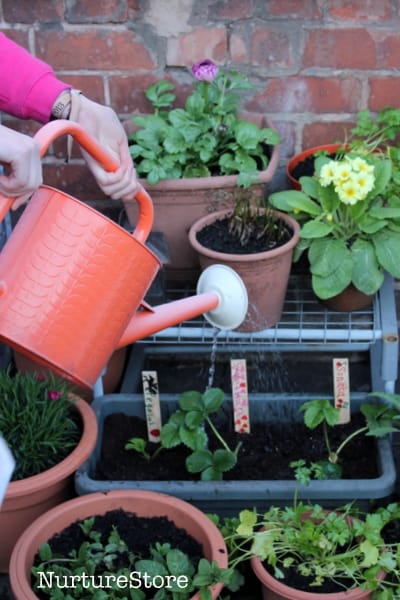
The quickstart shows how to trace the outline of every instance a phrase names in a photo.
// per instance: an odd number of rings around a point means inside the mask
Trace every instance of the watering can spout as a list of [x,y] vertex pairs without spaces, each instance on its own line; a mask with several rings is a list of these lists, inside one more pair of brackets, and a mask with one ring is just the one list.
[[247,291],[239,275],[232,269],[224,265],[213,265],[204,270],[198,281],[196,295],[160,305],[154,308],[143,302],[140,309],[132,318],[119,341],[118,348],[128,345],[145,338],[167,328],[202,315],[214,326],[223,330],[229,330],[237,328],[242,322],[246,316],[248,305]]

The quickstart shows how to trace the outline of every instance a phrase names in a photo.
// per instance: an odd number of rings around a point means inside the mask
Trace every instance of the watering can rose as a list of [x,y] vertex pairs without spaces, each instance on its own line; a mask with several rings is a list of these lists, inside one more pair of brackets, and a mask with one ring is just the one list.
[[307,252],[312,276],[312,286],[315,293],[320,299],[329,299],[341,293],[351,284],[366,295],[374,295],[381,286],[386,272],[396,278],[400,277],[400,264],[397,258],[400,254],[400,198],[386,193],[392,176],[392,162],[384,153],[362,155],[355,152],[348,152],[333,159],[327,156],[318,156],[314,162],[315,176],[300,178],[301,191],[289,190],[270,194],[269,201],[272,206],[291,215],[301,224],[300,241],[294,252],[294,261],[298,260],[303,252]]

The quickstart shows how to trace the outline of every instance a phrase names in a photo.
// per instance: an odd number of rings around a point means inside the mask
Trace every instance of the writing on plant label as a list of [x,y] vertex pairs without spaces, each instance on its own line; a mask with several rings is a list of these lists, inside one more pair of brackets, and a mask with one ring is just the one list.
[[349,362],[347,358],[333,358],[333,365],[334,395],[334,401],[335,407],[339,409],[339,418],[338,423],[342,424],[350,422],[350,395],[349,372]]
[[160,441],[161,421],[161,416],[159,392],[158,376],[156,371],[142,371],[142,376],[143,392],[145,407],[146,420],[148,436],[148,440],[156,443]]
[[247,370],[246,359],[231,359],[230,364],[231,372],[232,392],[234,416],[234,427],[236,432],[241,433],[250,433],[250,423],[248,399]]

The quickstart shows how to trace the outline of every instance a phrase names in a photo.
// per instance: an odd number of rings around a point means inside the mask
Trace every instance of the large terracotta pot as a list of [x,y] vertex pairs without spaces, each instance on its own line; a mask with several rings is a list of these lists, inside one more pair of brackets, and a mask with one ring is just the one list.
[[292,262],[293,250],[299,239],[300,226],[297,221],[286,214],[278,211],[274,211],[277,217],[285,221],[293,233],[292,238],[283,245],[275,249],[253,254],[227,254],[209,249],[201,244],[197,238],[197,233],[210,224],[229,215],[231,210],[222,210],[201,218],[193,224],[189,232],[189,240],[192,247],[198,254],[202,269],[216,263],[228,265],[238,273],[246,286],[249,302],[247,316],[237,331],[259,331],[273,326],[281,318]]
[[286,168],[286,173],[289,180],[294,190],[295,189],[300,190],[301,186],[298,180],[293,174],[294,169],[300,164],[310,157],[320,152],[326,152],[329,154],[333,154],[340,148],[344,148],[343,144],[338,143],[336,144],[329,144],[312,147],[301,152],[293,156],[288,162]]
[[[151,196],[154,206],[154,216],[153,231],[163,233],[169,251],[169,261],[165,268],[166,274],[170,280],[181,280],[185,281],[195,278],[199,270],[198,256],[188,242],[188,232],[191,225],[198,219],[212,212],[233,206],[238,194],[243,194],[243,189],[237,187],[237,175],[198,178],[168,179],[160,182],[153,186],[148,184],[146,180],[139,180]],[[264,194],[266,184],[270,182],[278,166],[280,150],[278,146],[273,146],[268,168],[259,173],[258,183],[251,186],[251,192],[254,197],[260,197]],[[124,202],[125,209],[129,223],[133,228],[137,221],[137,208],[135,202]]]
[[292,588],[286,585],[272,576],[264,567],[260,559],[256,557],[251,557],[251,566],[255,574],[262,586],[262,596],[263,600],[366,600],[371,598],[371,593],[367,590],[363,590],[358,587],[353,589],[340,592],[330,593],[325,593],[307,592]]
[[20,480],[11,482],[8,486],[0,512],[0,530],[1,534],[0,555],[0,572],[7,572],[11,553],[16,541],[26,527],[32,523],[34,519],[46,511],[74,495],[73,476],[78,467],[82,465],[92,452],[95,446],[97,438],[97,423],[95,415],[89,404],[82,399],[75,398],[77,409],[81,417],[83,428],[81,440],[75,448],[62,462],[39,474]]
[[[18,600],[36,600],[37,596],[33,592],[30,585],[30,573],[35,555],[40,545],[75,521],[84,519],[94,515],[102,515],[109,511],[120,508],[144,517],[166,516],[179,527],[183,528],[202,545],[205,557],[210,561],[215,560],[221,568],[226,568],[228,559],[227,550],[224,540],[218,529],[205,514],[188,503],[171,496],[149,491],[128,490],[91,494],[74,499],[60,505],[38,518],[23,534],[18,541],[13,551],[10,563],[10,579],[12,590]],[[212,599],[217,598],[223,586],[217,583],[212,589]],[[191,600],[200,600],[200,594],[195,594]]]

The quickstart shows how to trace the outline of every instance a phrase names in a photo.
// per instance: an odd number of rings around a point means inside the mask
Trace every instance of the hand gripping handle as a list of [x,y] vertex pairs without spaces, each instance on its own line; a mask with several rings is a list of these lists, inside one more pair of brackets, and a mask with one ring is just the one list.
[[[52,121],[45,125],[35,134],[34,139],[39,143],[40,149],[40,156],[43,157],[51,143],[57,138],[64,134],[71,135],[80,145],[85,150],[108,172],[112,172],[118,169],[119,165],[115,159],[91,136],[79,125],[76,123],[65,120]],[[136,193],[135,198],[139,206],[139,216],[137,225],[133,233],[133,237],[143,244],[151,231],[153,223],[153,204],[151,198],[141,186]],[[16,198],[10,198],[0,194],[0,222],[2,221],[14,202]]]

